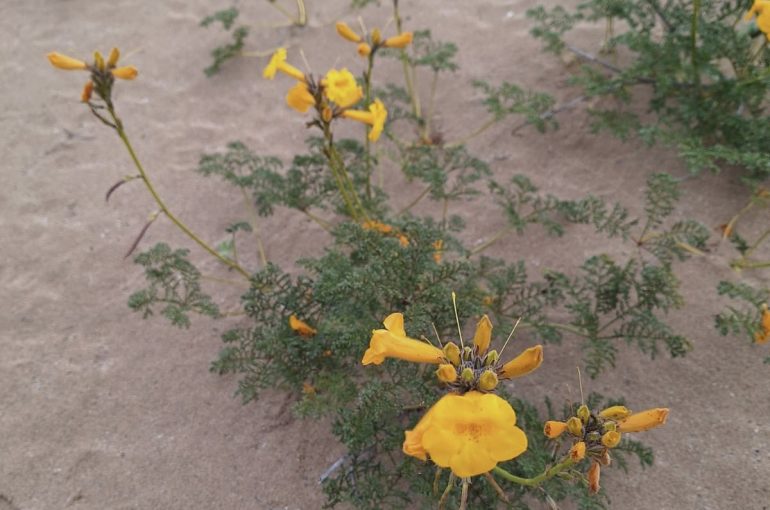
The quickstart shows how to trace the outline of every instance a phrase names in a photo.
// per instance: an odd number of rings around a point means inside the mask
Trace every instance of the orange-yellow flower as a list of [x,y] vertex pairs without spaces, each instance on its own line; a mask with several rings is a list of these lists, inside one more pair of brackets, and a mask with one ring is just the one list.
[[770,40],[770,0],[755,0],[752,6],[745,16],[745,20],[749,20],[756,16],[757,18],[757,26]]
[[588,471],[587,476],[589,484],[589,491],[594,494],[598,493],[600,488],[600,465],[598,462],[594,461]]
[[280,71],[300,81],[305,81],[305,76],[303,72],[286,62],[287,52],[285,48],[278,48],[272,56],[268,64],[263,71],[263,77],[267,79],[273,79],[278,71]]
[[[120,54],[117,48],[113,48],[110,53],[108,61],[105,62],[100,52],[94,52],[94,65],[90,69],[97,69],[100,71],[110,70],[111,74],[117,78],[130,80],[136,78],[138,71],[134,66],[127,66],[115,68]],[[47,53],[47,57],[52,65],[60,69],[69,70],[89,70],[89,66],[86,62],[55,52]]]
[[289,318],[289,325],[292,330],[296,332],[300,335],[305,337],[314,336],[318,331],[314,328],[313,328],[303,321],[298,319],[296,315],[292,314]]
[[405,433],[404,452],[424,460],[428,457],[438,466],[451,469],[456,476],[464,478],[483,474],[494,468],[499,463],[516,457],[527,449],[527,438],[523,431],[515,426],[516,414],[508,402],[496,395],[471,391],[462,395],[448,394],[441,398],[423,417],[414,429]]
[[487,315],[483,315],[477,324],[475,333],[473,339],[473,343],[479,356],[483,356],[488,349],[491,342],[491,337],[493,326]]
[[504,364],[499,373],[502,379],[511,379],[525,375],[535,370],[541,365],[543,360],[542,345],[537,345],[526,350],[512,360]]
[[620,432],[614,431],[611,430],[603,434],[601,438],[601,442],[605,447],[610,448],[615,448],[620,443],[621,437]]
[[586,443],[583,441],[579,441],[572,446],[569,453],[571,458],[575,463],[581,460],[585,457],[586,451]]
[[622,432],[637,432],[649,430],[665,423],[669,412],[669,408],[655,408],[633,414],[618,423],[617,431]]
[[362,37],[349,27],[350,26],[343,22],[337,22],[335,26],[337,32],[340,36],[349,41],[356,43],[362,42]]
[[371,54],[372,50],[371,46],[367,43],[362,42],[358,45],[357,50],[358,54],[362,57],[367,57]]
[[760,344],[766,343],[770,338],[770,311],[768,310],[768,306],[766,303],[762,305],[761,309],[762,315],[761,313],[760,329],[754,333],[754,339],[755,343]]
[[299,81],[289,91],[286,97],[287,104],[292,108],[301,113],[307,112],[311,107],[315,105],[315,100],[312,94],[310,93],[306,83]]
[[326,75],[322,82],[324,88],[324,92],[327,98],[342,108],[347,108],[359,102],[363,97],[363,90],[357,83],[355,77],[348,69],[344,68],[340,70],[331,69]]
[[442,239],[438,239],[432,245],[434,249],[433,258],[437,264],[441,262],[443,254],[444,242]]
[[362,225],[363,228],[367,230],[373,230],[383,234],[388,234],[393,231],[393,227],[384,223],[374,220],[366,220]]
[[353,110],[345,110],[342,114],[343,117],[370,125],[372,128],[369,133],[368,137],[370,141],[377,141],[381,134],[387,117],[387,111],[381,101],[377,99],[369,107],[369,111]]
[[85,70],[89,67],[84,61],[77,59],[55,52],[49,52],[47,57],[53,66],[64,70]]
[[567,428],[567,424],[564,422],[550,420],[552,421],[546,421],[544,428],[544,433],[549,439],[554,439],[560,436]]
[[403,315],[399,313],[392,313],[384,321],[385,329],[374,330],[371,338],[369,347],[365,353],[362,361],[363,365],[374,364],[379,365],[387,358],[395,358],[414,362],[438,364],[444,362],[444,354],[442,350],[427,343],[407,337],[404,327]]
[[384,41],[382,45],[389,48],[404,48],[408,45],[412,43],[413,37],[413,32],[405,32],[396,36],[388,38]]

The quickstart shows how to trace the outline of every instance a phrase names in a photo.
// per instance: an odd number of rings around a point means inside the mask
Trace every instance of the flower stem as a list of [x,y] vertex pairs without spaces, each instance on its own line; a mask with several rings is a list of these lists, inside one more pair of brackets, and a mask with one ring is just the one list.
[[397,213],[397,217],[405,214],[408,212],[415,206],[429,193],[433,186],[427,186],[415,199]]
[[499,476],[513,483],[530,487],[535,487],[569,468],[575,464],[572,458],[568,456],[561,462],[545,470],[544,472],[537,476],[532,478],[527,478],[519,477],[498,466],[493,469],[493,472]]
[[445,506],[454,484],[455,477],[454,473],[450,472],[449,479],[447,484],[443,492],[438,504],[438,510],[443,510]]
[[[420,103],[416,88],[414,73],[414,68],[409,65],[409,61],[406,49],[402,48],[400,58],[401,58],[406,87],[412,103],[412,112],[417,119],[422,119]],[[393,14],[398,34],[402,34],[402,19],[399,12],[398,5],[398,0],[393,0]]]
[[247,210],[251,217],[251,221],[254,235],[256,240],[258,251],[263,267],[268,265],[268,261],[260,233],[260,230],[258,216],[253,203],[250,199],[244,188],[240,187],[245,203]]
[[469,134],[457,140],[450,142],[445,145],[447,148],[451,148],[459,146],[464,144],[480,135],[492,126],[497,123],[499,119],[495,117],[493,117],[483,124],[478,128]]
[[114,127],[118,135],[124,144],[145,185],[157,204],[161,210],[177,227],[206,251],[226,265],[240,273],[246,279],[250,278],[249,273],[235,262],[223,256],[198,236],[188,227],[172,213],[157,192],[137,156],[123,127],[122,122],[117,116],[111,103],[107,109],[114,123]]

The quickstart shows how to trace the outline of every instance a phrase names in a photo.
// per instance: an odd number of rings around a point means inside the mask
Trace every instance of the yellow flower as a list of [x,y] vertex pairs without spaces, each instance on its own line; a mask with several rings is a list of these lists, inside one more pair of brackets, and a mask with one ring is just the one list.
[[665,424],[669,412],[669,408],[655,408],[634,414],[619,422],[617,429],[620,432],[636,432],[645,431],[663,424]]
[[500,377],[503,379],[509,379],[519,377],[527,374],[535,370],[541,365],[543,360],[542,348],[541,344],[526,350],[514,359],[503,365],[500,371]]
[[361,36],[351,29],[346,23],[342,22],[337,22],[335,26],[338,34],[345,39],[352,42],[357,43],[361,42],[362,40]]
[[296,332],[300,335],[305,337],[314,336],[317,332],[317,330],[313,328],[303,321],[298,319],[296,315],[292,314],[289,318],[289,325],[292,330]]
[[378,99],[369,106],[369,111],[353,110],[347,110],[342,113],[343,117],[373,126],[368,136],[370,141],[377,141],[381,134],[387,117],[387,111],[381,101]]
[[757,20],[756,22],[759,29],[770,39],[770,0],[755,0],[752,6],[745,16],[745,20],[749,20],[756,16]]
[[544,434],[550,439],[554,439],[558,437],[567,429],[567,425],[565,422],[555,421],[546,421],[544,428]]
[[81,102],[88,103],[91,99],[94,86],[93,81],[89,80],[85,85],[82,92],[81,97]]
[[306,83],[299,81],[289,91],[286,97],[287,104],[292,108],[301,113],[307,112],[309,108],[315,105],[315,99],[309,91]]
[[603,435],[601,439],[601,443],[608,448],[615,448],[620,442],[621,438],[621,434],[616,431],[608,431]]
[[85,70],[89,67],[84,61],[77,59],[55,52],[47,53],[47,57],[52,65],[60,69],[69,70]]
[[438,369],[436,371],[436,375],[439,380],[444,383],[453,383],[457,378],[457,372],[455,368],[452,364],[448,364],[440,364]]
[[363,97],[363,90],[357,83],[355,77],[348,69],[344,68],[341,70],[331,69],[326,75],[322,82],[326,96],[330,100],[342,108],[347,108],[360,101]]
[[314,395],[318,392],[317,391],[316,388],[312,385],[306,382],[304,382],[302,386],[302,393],[309,396]]
[[384,41],[382,45],[389,48],[404,48],[412,42],[413,38],[413,32],[405,32],[396,36],[388,38]]
[[491,335],[493,327],[487,315],[483,315],[477,324],[476,330],[473,339],[473,343],[479,356],[483,356],[488,349],[491,342]]
[[441,398],[423,417],[414,429],[406,432],[403,450],[406,454],[426,460],[427,456],[438,466],[451,469],[456,476],[463,478],[483,474],[494,468],[498,463],[515,458],[527,449],[527,438],[523,431],[515,425],[517,416],[509,403],[496,395],[470,391],[461,396],[456,394],[448,394]]
[[618,420],[622,420],[630,416],[631,412],[626,406],[616,405],[617,406],[612,406],[605,409],[600,412],[599,415],[601,418],[618,421]]
[[273,79],[278,71],[280,71],[300,81],[305,81],[305,75],[300,70],[286,62],[287,52],[285,48],[278,48],[272,56],[268,64],[263,71],[263,77],[267,79]]
[[399,244],[403,247],[407,247],[409,244],[409,240],[407,236],[401,233],[399,233],[395,235],[399,239]]
[[569,453],[571,458],[574,462],[578,462],[584,458],[586,453],[586,443],[582,441],[579,441],[572,446]]
[[439,364],[444,361],[444,351],[425,342],[407,337],[404,328],[403,314],[399,313],[393,313],[384,320],[385,329],[374,330],[371,338],[369,347],[365,353],[362,361],[363,365],[373,364],[380,365],[387,357],[416,362]]

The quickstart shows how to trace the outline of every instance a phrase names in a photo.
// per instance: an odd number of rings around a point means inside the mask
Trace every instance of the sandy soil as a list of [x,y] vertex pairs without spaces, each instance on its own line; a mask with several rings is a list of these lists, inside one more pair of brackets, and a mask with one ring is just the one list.
[[[257,77],[264,60],[241,59],[210,80],[200,72],[208,63],[208,51],[225,39],[220,31],[198,28],[199,19],[229,3],[203,0],[89,2],[85,0],[5,0],[0,7],[0,143],[2,158],[0,292],[0,510],[87,509],[315,509],[323,504],[317,476],[341,454],[325,423],[294,420],[284,395],[267,393],[259,403],[245,406],[231,397],[236,381],[207,372],[220,346],[218,335],[228,324],[198,320],[189,331],[175,330],[160,320],[141,321],[128,310],[125,299],[143,280],[137,268],[122,256],[154,207],[141,186],[125,185],[106,206],[103,192],[132,168],[117,139],[77,102],[85,74],[54,71],[43,56],[53,50],[84,56],[119,45],[142,73],[136,82],[118,85],[117,102],[137,149],[172,208],[207,239],[221,239],[224,227],[244,213],[228,187],[193,175],[199,155],[237,138],[266,153],[289,158],[305,138],[302,119],[283,106],[285,83],[265,82]],[[710,254],[683,266],[681,275],[688,305],[671,319],[696,345],[686,359],[648,361],[630,353],[620,356],[618,369],[589,384],[591,390],[626,395],[636,408],[667,406],[672,409],[668,425],[643,437],[656,451],[655,468],[603,476],[616,507],[631,509],[770,509],[770,371],[760,360],[768,352],[716,334],[711,316],[721,307],[714,290],[718,279],[735,278],[725,264],[731,254],[726,246],[715,246]],[[529,37],[524,12],[535,0],[403,1],[409,27],[430,27],[438,38],[459,42],[461,71],[439,88],[439,127],[452,140],[483,119],[470,79],[508,80],[547,90],[563,102],[579,94],[565,85],[567,71],[558,59],[540,54],[538,43]],[[551,193],[573,197],[589,192],[620,200],[638,212],[645,177],[660,170],[684,176],[684,168],[670,152],[592,136],[582,106],[560,115],[561,130],[542,136],[528,129],[511,138],[510,127],[497,126],[471,145],[501,173],[523,172]],[[256,25],[249,47],[260,51],[280,44],[303,48],[317,70],[338,62],[358,69],[350,46],[336,37],[330,23],[347,13],[347,0],[308,0],[312,23],[305,29],[267,29],[264,25],[282,20],[265,2],[240,2],[244,19]],[[603,250],[621,254],[629,248],[602,245],[580,232],[555,243],[538,233],[501,242],[492,253],[527,257],[532,268],[565,267]],[[746,193],[734,177],[724,174],[687,181],[681,213],[715,227],[743,204]],[[291,262],[325,238],[313,224],[285,211],[262,223],[269,256]],[[517,384],[516,392],[577,399],[570,349],[549,349],[547,368]],[[480,238],[503,224],[495,209],[482,201],[473,205],[480,227],[468,234]],[[164,221],[153,226],[142,246],[161,240],[196,249]],[[237,305],[238,289],[217,293],[224,308]],[[369,9],[362,14],[371,26],[385,19],[387,10]],[[586,27],[580,42],[593,51],[600,33]],[[193,255],[206,273],[222,272],[198,250]],[[417,192],[409,189],[395,199],[405,203]]]

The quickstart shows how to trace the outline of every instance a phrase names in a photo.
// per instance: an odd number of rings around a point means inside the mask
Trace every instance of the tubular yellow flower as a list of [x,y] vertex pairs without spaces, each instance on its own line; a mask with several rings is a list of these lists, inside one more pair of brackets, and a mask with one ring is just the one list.
[[620,442],[621,438],[621,434],[616,431],[608,431],[602,436],[601,440],[602,444],[608,448],[615,448]]
[[91,99],[92,95],[94,86],[94,84],[90,79],[85,85],[82,92],[81,97],[81,102],[88,103]]
[[456,370],[454,366],[450,364],[440,364],[438,369],[435,371],[437,377],[441,382],[446,383],[453,383],[457,378],[457,374]]
[[137,68],[133,66],[124,66],[112,70],[111,73],[114,77],[126,80],[132,80],[136,78],[138,74]]
[[624,406],[616,405],[617,406],[612,406],[605,409],[600,412],[599,415],[601,418],[618,421],[626,418],[631,415],[631,411]]
[[287,104],[292,108],[301,113],[306,113],[311,107],[315,105],[315,99],[309,91],[306,83],[302,82],[297,82],[289,91],[286,97]]
[[452,342],[447,342],[443,348],[443,352],[445,357],[449,362],[455,366],[458,366],[460,362],[460,350],[458,346]]
[[571,458],[575,463],[585,458],[586,450],[586,443],[582,441],[579,441],[572,446],[569,453]]
[[589,492],[595,494],[599,492],[600,486],[600,464],[594,461],[588,471],[587,476],[589,484]]
[[527,374],[535,370],[541,365],[543,360],[542,345],[538,345],[526,350],[518,356],[504,365],[499,372],[502,379],[509,379],[519,377]]
[[349,27],[350,26],[343,22],[337,22],[335,26],[337,33],[343,38],[354,43],[358,43],[362,41],[362,37]]
[[263,77],[267,79],[273,79],[278,71],[280,71],[300,81],[306,81],[305,76],[300,70],[286,62],[287,52],[285,48],[278,48],[272,56],[268,64],[263,71]]
[[413,430],[405,432],[404,453],[426,460],[428,454],[435,464],[441,467],[450,468],[455,475],[462,478],[474,476],[488,472],[500,462],[512,459],[524,452],[527,447],[527,438],[523,431],[515,426],[516,416],[509,403],[496,395],[471,391],[463,395],[448,394],[443,397],[430,409]]
[[479,378],[478,384],[478,388],[484,391],[491,391],[498,386],[498,378],[495,372],[491,370],[485,370]]
[[362,57],[368,57],[371,53],[372,50],[370,45],[362,42],[358,45],[357,50],[358,54]]
[[491,342],[491,336],[493,327],[487,315],[483,315],[477,324],[476,330],[473,339],[473,343],[479,356],[483,356],[488,349]]
[[327,98],[342,108],[347,108],[359,102],[363,97],[363,89],[358,85],[354,76],[346,67],[341,70],[331,69],[326,75],[322,82],[324,86],[324,92]]
[[405,32],[396,36],[388,38],[384,41],[382,45],[389,48],[404,48],[408,45],[412,43],[413,37],[413,32]]
[[120,54],[118,48],[112,48],[112,49],[109,55],[107,65],[110,69],[115,67],[119,58]]
[[317,330],[313,328],[303,321],[298,319],[296,315],[292,314],[289,318],[289,325],[292,330],[296,332],[300,335],[305,337],[314,336],[317,332]]
[[554,439],[558,437],[567,429],[567,425],[565,422],[555,421],[546,421],[544,428],[544,435],[550,439]]
[[669,412],[669,408],[656,408],[636,413],[619,422],[617,430],[620,432],[637,432],[649,430],[660,425],[665,424]]
[[88,67],[84,61],[77,59],[55,52],[49,52],[47,57],[53,66],[64,70],[86,70]]
[[377,141],[380,136],[387,118],[387,111],[381,101],[378,99],[369,106],[369,111],[351,110],[345,110],[342,114],[343,117],[371,125],[372,127],[368,136],[369,140],[373,142]]
[[362,364],[366,365],[371,364],[379,365],[388,357],[421,363],[433,363],[438,364],[444,361],[444,351],[425,342],[407,337],[404,328],[403,314],[399,313],[393,313],[384,320],[385,329],[374,330],[370,341],[370,345],[363,357]]

